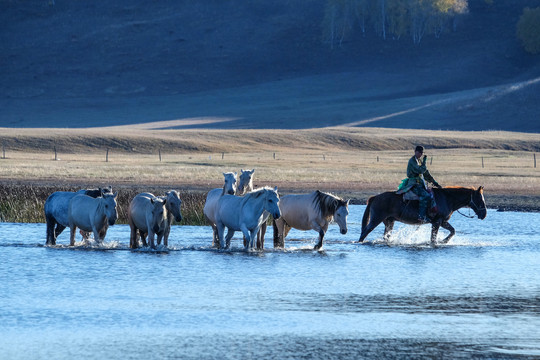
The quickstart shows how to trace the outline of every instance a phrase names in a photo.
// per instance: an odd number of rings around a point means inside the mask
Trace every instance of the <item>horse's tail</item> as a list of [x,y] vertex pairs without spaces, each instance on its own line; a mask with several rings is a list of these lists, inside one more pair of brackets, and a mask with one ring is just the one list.
[[362,222],[362,233],[364,232],[367,225],[369,221],[370,215],[370,208],[373,200],[375,196],[371,196],[367,201],[367,205],[365,211],[363,215]]

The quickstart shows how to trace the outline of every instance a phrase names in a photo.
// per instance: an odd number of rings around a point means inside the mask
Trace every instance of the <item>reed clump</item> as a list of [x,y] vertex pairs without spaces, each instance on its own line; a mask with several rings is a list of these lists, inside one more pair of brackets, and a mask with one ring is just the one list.
[[[0,221],[5,222],[28,223],[45,223],[44,208],[45,202],[49,195],[56,191],[77,191],[84,188],[95,188],[95,186],[51,185],[21,184],[0,184]],[[206,225],[203,214],[203,209],[206,196],[205,192],[187,191],[179,191],[182,202],[182,214],[183,218],[180,225]],[[170,189],[133,186],[125,186],[113,187],[113,191],[118,192],[117,204],[118,219],[117,223],[126,224],[129,204],[133,197],[142,192],[150,192],[157,196],[163,195]]]

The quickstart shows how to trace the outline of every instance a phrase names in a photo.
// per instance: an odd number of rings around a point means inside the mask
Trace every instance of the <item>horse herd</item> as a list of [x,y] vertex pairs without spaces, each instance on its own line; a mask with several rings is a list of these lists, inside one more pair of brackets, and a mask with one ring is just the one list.
[[[264,238],[268,219],[271,214],[274,233],[274,248],[284,247],[284,240],[291,228],[317,231],[320,236],[314,249],[321,249],[327,228],[332,220],[338,224],[341,234],[347,234],[348,201],[334,195],[317,190],[307,194],[293,194],[280,197],[276,188],[265,187],[253,190],[253,170],[242,170],[240,177],[234,172],[224,173],[224,186],[208,192],[203,210],[204,216],[213,229],[213,246],[225,249],[229,248],[231,239],[236,231],[242,231],[245,249],[264,248]],[[92,233],[96,242],[103,243],[108,227],[114,225],[117,219],[117,194],[110,188],[89,189],[72,192],[61,191],[52,193],[46,200],[44,208],[47,227],[46,245],[55,245],[57,238],[66,227],[70,227],[70,246],[74,246],[77,227],[85,240]],[[177,191],[171,189],[163,196],[156,196],[147,192],[138,194],[131,200],[128,210],[128,221],[130,228],[130,248],[135,249],[142,245],[154,248],[162,243],[167,248],[172,221],[182,221],[181,206],[182,202]],[[394,192],[386,192],[369,199],[363,218],[360,242],[382,221],[385,225],[384,238],[388,239],[395,220],[416,225],[414,214],[418,207],[417,201],[406,201]],[[441,226],[451,232],[442,242],[446,242],[456,233],[448,221],[455,210],[466,206],[472,208],[480,219],[486,218],[486,208],[483,196],[483,188],[452,188],[436,189],[434,195],[439,207],[439,213],[432,215],[432,244],[436,241],[437,231]]]

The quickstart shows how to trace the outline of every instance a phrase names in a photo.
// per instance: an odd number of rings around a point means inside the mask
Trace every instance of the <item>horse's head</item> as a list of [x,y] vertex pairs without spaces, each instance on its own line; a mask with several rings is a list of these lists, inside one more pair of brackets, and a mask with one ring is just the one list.
[[487,212],[485,200],[483,194],[483,186],[480,186],[478,189],[473,191],[471,195],[471,200],[469,204],[469,207],[475,212],[478,217],[478,218],[482,220],[486,218],[487,214]]
[[247,192],[248,191],[252,191],[253,189],[252,177],[254,172],[254,169],[250,170],[247,170],[241,169],[241,173],[239,177],[239,181],[237,189],[237,193],[239,194],[243,194]]
[[236,192],[237,172],[226,172],[228,173],[223,173],[224,177],[224,181],[223,192],[225,194],[234,195]]
[[152,216],[151,224],[153,232],[158,234],[163,225],[164,221],[166,221],[167,213],[165,206],[168,200],[159,198],[151,199],[152,208],[151,212]]
[[109,186],[105,188],[101,188],[101,186],[99,189],[100,195],[103,196],[103,194],[110,194],[114,193],[112,191],[112,187],[110,184]]
[[113,194],[108,193],[104,194],[101,200],[103,204],[104,214],[107,218],[110,226],[114,225],[118,217],[117,214],[117,204],[116,199],[118,194],[117,192]]
[[270,189],[270,188],[266,190],[266,194],[264,207],[266,211],[267,211],[271,214],[274,219],[277,219],[281,217],[281,212],[279,206],[279,196],[277,191],[277,187],[273,188],[275,189]]
[[179,197],[178,192],[174,190],[170,190],[170,191],[166,193],[167,198],[166,196],[167,201],[166,206],[167,210],[171,212],[175,218],[176,221],[179,222],[182,220],[181,207],[182,202],[180,198]]
[[338,199],[337,201],[339,202],[333,217],[335,222],[339,225],[341,235],[342,234],[346,234],[348,230],[347,227],[347,217],[349,213],[348,207],[349,203],[349,200],[345,201],[345,200]]
[[106,193],[112,194],[112,186],[109,185],[107,188],[103,188],[99,187],[98,189],[91,189],[81,190],[84,194],[92,197],[95,198],[101,197]]

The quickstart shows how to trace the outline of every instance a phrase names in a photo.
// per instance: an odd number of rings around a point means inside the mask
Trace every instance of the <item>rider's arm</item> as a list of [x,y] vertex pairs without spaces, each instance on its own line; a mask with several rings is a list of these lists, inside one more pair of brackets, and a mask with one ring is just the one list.
[[407,176],[410,178],[416,177],[421,174],[424,174],[427,170],[425,158],[420,165],[417,161],[413,156],[409,161],[407,169]]

